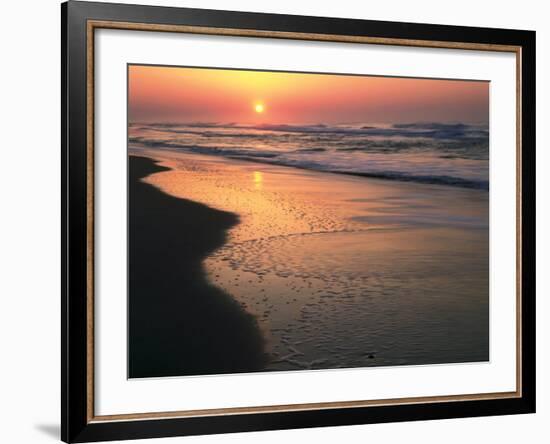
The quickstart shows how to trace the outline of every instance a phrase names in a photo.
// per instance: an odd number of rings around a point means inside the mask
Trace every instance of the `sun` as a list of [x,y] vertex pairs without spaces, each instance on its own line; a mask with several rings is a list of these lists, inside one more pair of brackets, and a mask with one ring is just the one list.
[[255,103],[254,109],[256,113],[263,113],[265,108],[264,109],[264,105],[261,103],[257,103],[256,105]]

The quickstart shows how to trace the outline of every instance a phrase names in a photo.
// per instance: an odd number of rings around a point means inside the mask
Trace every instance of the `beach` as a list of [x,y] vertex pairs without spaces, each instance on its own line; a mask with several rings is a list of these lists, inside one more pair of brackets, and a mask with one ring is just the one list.
[[129,273],[130,377],[324,369],[398,365],[416,365],[487,361],[489,357],[488,196],[487,190],[357,176],[167,149],[130,146],[129,167],[130,224]]
[[202,270],[202,261],[217,248],[224,244],[227,230],[238,223],[238,218],[233,214],[208,208],[201,204],[170,196],[140,181],[147,176],[169,170],[144,157],[129,157],[129,378],[231,373],[260,370],[265,364],[264,342],[254,317],[244,311],[231,296],[208,281]]

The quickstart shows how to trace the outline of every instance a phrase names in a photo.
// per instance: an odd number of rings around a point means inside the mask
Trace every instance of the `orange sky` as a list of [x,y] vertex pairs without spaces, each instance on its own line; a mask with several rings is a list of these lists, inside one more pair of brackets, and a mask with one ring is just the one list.
[[[309,123],[387,123],[433,121],[442,122],[452,122],[487,123],[489,116],[489,82],[416,79],[362,76],[309,74],[192,68],[144,66],[130,65],[129,70],[129,122],[189,122],[286,123],[292,124]],[[259,104],[263,105],[263,112],[257,113],[254,107]]]

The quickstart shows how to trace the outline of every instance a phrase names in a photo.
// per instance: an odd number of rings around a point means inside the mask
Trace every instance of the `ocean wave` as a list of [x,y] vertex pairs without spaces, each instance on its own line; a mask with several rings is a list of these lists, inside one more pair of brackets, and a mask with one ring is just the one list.
[[[300,163],[281,160],[274,157],[265,162],[271,164],[331,173],[390,180],[452,186],[466,188],[484,190],[489,190],[489,180],[477,180],[445,175],[423,175],[407,173],[396,171],[357,171],[341,169],[331,169],[330,167],[310,162],[306,162]],[[256,157],[241,155],[233,155],[229,157],[239,160],[258,161]]]
[[[139,127],[143,129],[157,129],[162,128],[167,131],[179,133],[188,131],[180,128],[201,128],[255,130],[277,132],[306,133],[306,134],[315,133],[342,134],[374,136],[401,137],[440,138],[447,138],[452,139],[473,137],[488,137],[488,126],[459,123],[439,123],[435,122],[417,123],[398,123],[386,126],[362,125],[338,125],[314,124],[303,125],[283,124],[270,124],[248,125],[232,123],[198,122],[181,124],[173,123],[131,123],[131,127]],[[247,137],[243,132],[242,136]]]
[[196,122],[192,123],[132,123],[129,128],[129,144],[138,147],[176,150],[323,171],[392,180],[409,181],[488,190],[489,131],[487,125],[477,125],[462,123],[399,123],[382,125],[366,124],[330,125],[321,123],[304,125],[276,124],[247,125],[234,123]]

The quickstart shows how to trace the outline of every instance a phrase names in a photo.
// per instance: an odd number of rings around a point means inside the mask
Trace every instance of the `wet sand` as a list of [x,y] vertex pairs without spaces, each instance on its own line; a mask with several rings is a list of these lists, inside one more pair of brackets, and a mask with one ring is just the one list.
[[207,280],[202,264],[203,259],[225,243],[227,230],[238,223],[238,217],[231,213],[216,210],[194,202],[170,196],[141,181],[145,176],[167,170],[150,159],[131,156],[129,163],[129,378],[228,373],[254,371],[263,368],[265,364],[264,342],[255,318],[244,311],[231,296]]
[[[158,301],[149,299],[165,281],[165,265],[173,274],[162,310],[176,316],[179,299],[188,297],[190,287],[197,285],[223,297],[219,298],[233,308],[226,315],[221,308],[213,318],[209,312],[196,312],[199,337],[205,334],[218,335],[226,324],[237,330],[248,328],[256,333],[250,338],[235,334],[227,338],[225,359],[232,360],[234,371],[318,369],[394,365],[410,365],[484,361],[489,360],[488,193],[484,191],[356,177],[163,150],[131,149],[131,154],[155,158],[168,169],[147,175],[139,185],[157,193],[149,199],[152,206],[159,196],[183,202],[181,216],[187,225],[175,224],[171,211],[147,215],[151,222],[142,228],[145,240],[161,229],[164,244],[152,246],[161,257],[165,247],[174,255],[158,264],[150,255],[134,254],[134,261],[142,260],[141,270],[150,274],[149,279],[135,273],[143,281],[154,280],[146,290],[131,285],[130,308],[135,288],[148,304],[139,325],[146,325],[151,318],[162,319],[163,313],[156,313]],[[174,321],[172,331],[164,333],[162,354],[178,353],[178,341],[185,336]],[[202,365],[171,374],[203,374],[227,372],[208,367],[209,349],[200,348]],[[202,223],[196,214],[184,209],[196,204],[216,225]],[[146,334],[157,335],[157,330],[149,329],[136,344],[152,341]],[[147,371],[162,376],[162,362]],[[190,245],[202,236],[209,244]],[[143,206],[138,195],[129,205]],[[253,342],[253,359],[241,350],[248,350]],[[242,359],[254,361],[237,369]],[[131,239],[131,244],[141,247],[141,241]],[[135,162],[131,156],[131,173]]]

